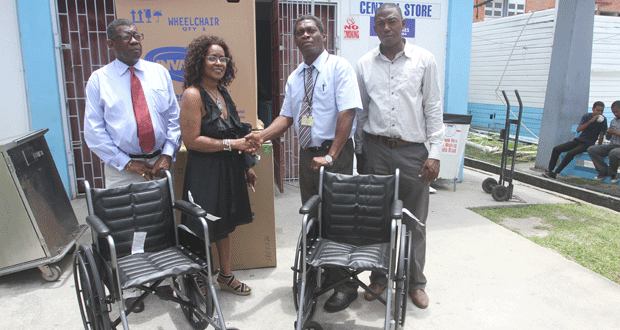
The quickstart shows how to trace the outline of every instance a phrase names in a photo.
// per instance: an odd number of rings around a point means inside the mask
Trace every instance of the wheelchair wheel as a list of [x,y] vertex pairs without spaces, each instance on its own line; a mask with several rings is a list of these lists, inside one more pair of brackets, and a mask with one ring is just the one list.
[[[197,309],[211,318],[214,312],[214,306],[211,292],[208,286],[204,281],[205,280],[202,276],[195,274],[189,274],[180,278],[181,282],[181,293],[197,306]],[[208,326],[208,322],[204,319],[192,308],[182,306],[182,310],[190,325],[195,329],[204,329]]]
[[110,320],[107,307],[105,293],[97,268],[91,249],[86,244],[80,244],[75,254],[73,266],[76,293],[85,330],[107,330],[111,329]]
[[491,193],[493,198],[497,201],[505,201],[509,199],[508,188],[502,185],[497,185],[493,188]]
[[483,191],[487,193],[491,193],[494,187],[498,185],[498,181],[493,178],[488,178],[483,181],[482,186]]
[[317,322],[311,321],[309,322],[308,322],[304,325],[303,330],[323,330],[322,326]]
[[400,253],[396,273],[396,284],[394,309],[394,313],[393,313],[396,324],[396,330],[399,326],[404,328],[406,314],[407,302],[408,301],[407,297],[409,290],[410,267],[411,259],[411,245],[412,235],[410,231],[407,231],[407,227],[403,225],[401,230]]
[[[315,293],[317,286],[317,268],[309,267],[308,266],[307,271],[306,285],[304,293],[303,312],[303,320],[310,320],[313,316],[316,310],[316,306],[317,298],[314,293]],[[298,246],[295,257],[295,262],[293,268],[294,273],[293,278],[293,298],[296,311],[299,311],[299,300],[302,284],[303,275],[302,266],[302,262],[305,262],[305,256],[302,255],[302,238],[300,235],[297,247]]]

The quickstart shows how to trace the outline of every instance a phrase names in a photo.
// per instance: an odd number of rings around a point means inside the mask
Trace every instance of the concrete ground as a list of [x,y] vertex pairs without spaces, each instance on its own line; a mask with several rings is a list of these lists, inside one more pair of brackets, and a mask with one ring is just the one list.
[[[423,311],[409,303],[405,329],[620,329],[620,286],[548,249],[539,246],[527,239],[470,211],[471,207],[504,206],[544,203],[573,203],[569,197],[517,182],[513,193],[524,201],[497,202],[481,190],[481,182],[492,174],[465,168],[463,180],[454,191],[452,183],[436,186],[439,191],[431,196],[431,208],[427,224],[427,261],[425,273],[428,279],[427,290],[431,305]],[[234,272],[254,289],[250,297],[240,297],[217,290],[227,325],[241,329],[293,329],[295,311],[292,299],[292,266],[300,222],[298,189],[286,185],[284,194],[276,193],[277,262],[279,267]],[[59,281],[52,283],[44,282],[37,268],[0,277],[0,329],[82,329],[75,292],[70,257],[66,257],[59,265],[64,271]],[[367,303],[361,296],[345,311],[329,314],[321,310],[327,294],[319,299],[319,308],[314,318],[327,330],[355,329],[359,330],[382,329],[384,307],[378,302]],[[130,329],[190,329],[179,308],[156,297],[148,297],[146,311],[129,316]],[[83,200],[73,200],[77,218],[83,222],[86,213]],[[82,240],[90,240],[88,233]]]

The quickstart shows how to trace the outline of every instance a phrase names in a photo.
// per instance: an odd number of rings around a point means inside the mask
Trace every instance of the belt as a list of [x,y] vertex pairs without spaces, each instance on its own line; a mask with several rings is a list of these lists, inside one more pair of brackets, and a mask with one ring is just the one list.
[[151,159],[158,156],[162,153],[162,149],[159,149],[149,154],[129,154],[127,155],[131,158],[136,158]]
[[329,151],[333,142],[333,140],[326,140],[320,145],[322,146],[315,147],[311,147],[305,148],[308,150],[312,152],[325,151]]
[[419,143],[410,142],[399,139],[375,135],[367,133],[366,134],[366,135],[379,142],[386,145],[390,148],[394,148],[402,146],[407,146],[417,144]]

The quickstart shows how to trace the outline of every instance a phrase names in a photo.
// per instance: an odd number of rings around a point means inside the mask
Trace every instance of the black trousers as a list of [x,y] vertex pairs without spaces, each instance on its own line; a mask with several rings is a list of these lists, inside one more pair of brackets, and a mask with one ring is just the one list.
[[[573,139],[573,140],[556,146],[553,148],[548,168],[550,171],[554,171],[555,173],[559,173],[573,160],[575,156],[587,151],[589,146],[582,142],[577,139]],[[567,152],[565,156],[559,166],[554,170],[555,167],[561,153]]]

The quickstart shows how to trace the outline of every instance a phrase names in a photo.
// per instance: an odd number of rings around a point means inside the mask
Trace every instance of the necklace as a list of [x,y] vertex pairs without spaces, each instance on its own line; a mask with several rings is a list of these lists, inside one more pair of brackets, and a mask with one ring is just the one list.
[[[211,95],[215,98],[217,107],[218,107],[221,112],[223,109],[223,104],[220,100],[217,94],[212,93],[210,90],[203,86],[204,89]],[[216,91],[217,93],[217,88]]]

